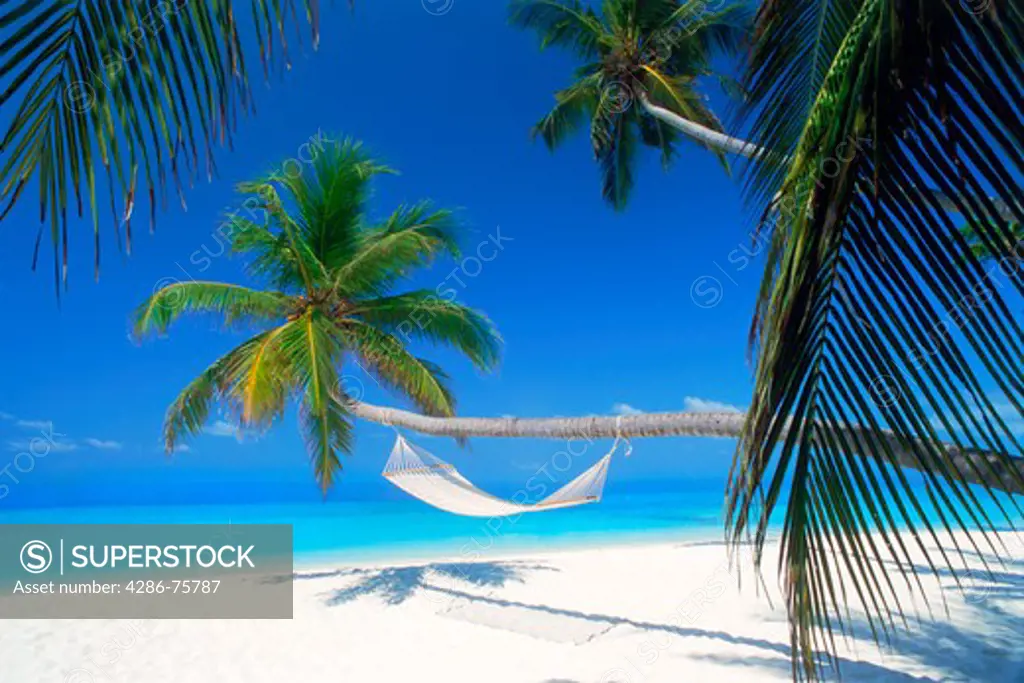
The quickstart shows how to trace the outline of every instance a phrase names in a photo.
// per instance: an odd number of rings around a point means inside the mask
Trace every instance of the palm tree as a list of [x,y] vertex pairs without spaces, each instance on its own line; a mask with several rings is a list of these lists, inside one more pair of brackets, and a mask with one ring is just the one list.
[[411,272],[441,255],[458,256],[457,226],[449,211],[432,209],[428,203],[399,207],[382,223],[373,223],[365,214],[370,180],[391,170],[370,158],[359,144],[348,141],[331,144],[299,173],[243,183],[238,190],[256,198],[256,208],[266,213],[262,223],[236,217],[231,236],[232,251],[248,256],[247,270],[262,288],[215,282],[178,282],[156,292],[136,310],[134,334],[162,333],[184,313],[213,313],[229,324],[243,322],[263,330],[209,365],[171,404],[164,424],[164,443],[170,453],[181,438],[200,432],[215,403],[234,413],[243,428],[266,429],[281,415],[289,398],[298,400],[302,427],[317,480],[325,492],[341,467],[340,454],[352,451],[352,418],[339,380],[345,364],[357,364],[429,416],[452,416],[456,404],[447,376],[439,366],[410,352],[408,342],[419,339],[457,349],[479,368],[489,370],[498,362],[500,339],[487,317],[427,289],[391,294],[393,287]]
[[[758,564],[770,519],[788,489],[779,570],[790,621],[794,678],[817,679],[834,653],[834,632],[848,632],[848,599],[863,607],[876,640],[886,638],[907,618],[893,584],[919,587],[918,569],[907,548],[919,545],[932,572],[957,569],[965,551],[954,539],[955,553],[925,551],[924,539],[949,544],[952,530],[964,530],[970,550],[1000,550],[990,531],[1021,511],[1017,498],[997,498],[988,484],[973,488],[951,464],[940,439],[948,433],[958,447],[1019,455],[1024,451],[1007,418],[1024,414],[1024,335],[1020,314],[1006,299],[1024,292],[1024,267],[1008,268],[1000,275],[982,267],[946,209],[952,203],[984,246],[1010,244],[1024,213],[1017,181],[1024,169],[1024,81],[1021,77],[1024,19],[1019,3],[967,3],[956,0],[843,0],[827,3],[775,0],[761,5],[745,87],[754,143],[774,151],[785,163],[754,165],[749,192],[755,207],[771,218],[767,262],[751,333],[756,360],[755,389],[730,479],[726,516],[735,543],[753,535]],[[892,443],[913,443],[923,484],[915,486],[904,475]],[[850,444],[834,430],[854,423],[860,427],[867,458],[849,458]],[[979,474],[1005,469],[1009,461],[975,462]],[[886,566],[898,568],[899,580],[888,575]]]
[[[710,62],[716,53],[735,51],[747,36],[748,14],[739,3],[708,11],[703,0],[605,0],[599,14],[579,0],[512,0],[509,20],[516,26],[538,32],[542,49],[553,46],[570,50],[587,62],[577,70],[573,84],[555,94],[556,105],[533,129],[533,136],[540,136],[552,151],[572,133],[589,121],[591,143],[603,177],[602,196],[617,209],[624,208],[633,184],[633,168],[639,143],[659,150],[665,167],[674,157],[680,131],[716,153],[725,164],[727,152],[756,152],[746,143],[723,134],[721,125],[698,88],[699,78],[714,76]],[[677,115],[677,120],[666,119],[666,113]]]
[[[123,224],[126,249],[131,252],[131,219],[141,198],[148,200],[150,230],[155,226],[157,204],[166,208],[169,182],[184,206],[183,183],[214,174],[213,147],[229,145],[238,115],[255,109],[238,29],[239,3],[228,0],[176,0],[133,2],[114,0],[16,0],[0,9],[0,28],[4,33],[0,74],[7,81],[0,94],[0,108],[18,105],[0,145],[7,158],[0,165],[0,221],[10,211],[34,176],[39,180],[40,225],[32,262],[35,268],[43,229],[49,226],[57,288],[67,278],[68,212],[82,216],[88,204],[94,229],[95,273],[98,278],[100,254],[100,213],[107,210],[98,194],[106,191],[119,248]],[[308,24],[313,49],[319,44],[319,0],[279,2],[252,0],[243,14],[251,14],[265,80],[275,65],[290,67],[289,24]],[[296,36],[299,49],[304,48],[301,31]]]
[[[532,129],[553,151],[588,118],[591,125],[591,140],[604,176],[603,195],[617,209],[624,208],[633,182],[632,167],[637,141],[660,149],[666,168],[672,159],[679,132],[711,150],[725,163],[726,155],[737,155],[758,160],[789,163],[789,159],[755,143],[727,135],[695,86],[697,77],[714,75],[709,62],[717,52],[732,53],[750,38],[745,5],[703,0],[607,0],[600,15],[577,0],[512,0],[509,19],[514,26],[535,30],[540,36],[542,50],[552,45],[567,48],[590,62],[578,68],[574,85],[555,93],[556,107]],[[744,98],[743,88],[721,73],[716,77],[729,93]],[[947,211],[959,212],[963,209],[938,190],[930,190]],[[1012,219],[1012,208],[990,196],[1002,217]]]

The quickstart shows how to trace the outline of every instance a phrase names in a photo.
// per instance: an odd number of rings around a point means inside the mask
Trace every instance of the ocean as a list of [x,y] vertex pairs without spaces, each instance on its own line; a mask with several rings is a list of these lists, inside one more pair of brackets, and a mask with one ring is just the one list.
[[[725,478],[702,480],[609,481],[600,503],[501,518],[464,517],[438,510],[381,482],[364,488],[346,486],[344,499],[335,491],[325,502],[312,494],[292,500],[253,499],[253,491],[244,486],[221,490],[219,497],[208,491],[184,501],[154,501],[160,504],[139,504],[145,491],[121,491],[127,498],[112,504],[66,504],[62,506],[0,507],[0,524],[125,524],[292,524],[296,567],[328,566],[332,563],[380,563],[394,561],[491,558],[527,552],[652,542],[718,541],[724,538],[723,506]],[[1007,528],[1002,513],[976,489],[996,527]],[[507,483],[482,487],[508,499],[515,492]],[[941,527],[919,484],[916,489],[936,529]],[[773,531],[779,531],[786,500],[781,500],[773,516]],[[1000,497],[1019,529],[1024,525],[1004,495]],[[922,517],[912,512],[916,524]]]
[[723,482],[707,481],[625,487],[609,487],[600,503],[502,518],[463,517],[440,511],[410,497],[390,497],[384,500],[208,504],[45,507],[0,510],[1,524],[130,523],[134,524],[277,523],[293,525],[295,566],[311,566],[334,562],[377,562],[422,559],[487,557],[528,550],[546,550],[614,544],[723,538]]

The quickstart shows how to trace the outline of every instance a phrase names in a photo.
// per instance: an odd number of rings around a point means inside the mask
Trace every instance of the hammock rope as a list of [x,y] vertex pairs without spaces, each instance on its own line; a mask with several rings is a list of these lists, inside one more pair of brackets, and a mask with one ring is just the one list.
[[[587,470],[539,502],[530,504],[501,499],[480,489],[458,472],[456,468],[422,448],[410,443],[396,430],[396,441],[382,474],[390,482],[410,495],[438,509],[464,516],[499,517],[564,508],[599,502],[603,492],[611,458],[623,439],[617,437],[608,453]],[[627,456],[632,449],[627,440]]]

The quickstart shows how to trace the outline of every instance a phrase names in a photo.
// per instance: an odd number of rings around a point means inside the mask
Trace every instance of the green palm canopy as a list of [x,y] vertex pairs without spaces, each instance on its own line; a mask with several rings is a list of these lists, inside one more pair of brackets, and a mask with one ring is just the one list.
[[430,416],[453,416],[456,403],[446,374],[439,366],[410,352],[409,342],[422,341],[454,348],[483,370],[493,369],[499,360],[500,337],[483,314],[426,290],[393,293],[395,284],[441,255],[458,256],[457,225],[449,211],[432,209],[428,203],[399,207],[381,223],[370,221],[365,212],[371,178],[392,172],[369,157],[359,144],[347,141],[329,145],[298,173],[240,184],[239,190],[250,197],[244,205],[264,214],[265,220],[255,221],[234,217],[230,239],[233,252],[247,256],[247,270],[263,289],[216,282],[175,283],[156,292],[134,314],[134,334],[162,333],[185,313],[216,314],[227,324],[245,323],[263,330],[211,364],[171,404],[164,423],[164,443],[169,453],[181,439],[201,430],[216,403],[231,412],[243,428],[264,429],[281,416],[289,399],[298,401],[302,428],[317,480],[326,492],[341,467],[340,455],[352,450],[352,422],[340,382],[345,365],[361,368]]
[[[1009,457],[1024,453],[1014,419],[1024,415],[1024,331],[1017,299],[1024,291],[1024,261],[1004,257],[1000,268],[980,263],[974,253],[1007,257],[1024,213],[1018,181],[1024,174],[1024,72],[1021,67],[1024,15],[1019,2],[963,2],[959,0],[772,0],[760,6],[746,88],[754,142],[774,151],[784,164],[755,163],[749,186],[770,240],[752,333],[756,358],[755,389],[730,480],[726,518],[735,543],[753,536],[759,564],[771,520],[788,490],[778,571],[789,615],[794,678],[818,679],[834,657],[836,637],[850,632],[850,602],[864,611],[875,639],[886,640],[920,606],[899,593],[906,588],[919,595],[921,573],[958,577],[966,554],[1006,551],[991,530],[1020,518],[1019,499],[997,496],[989,486],[970,486],[950,467],[954,458],[940,443],[947,435],[961,452],[1000,452],[970,467],[1021,485],[1020,474]],[[913,444],[922,477],[907,477],[895,456],[898,445]],[[965,239],[947,206],[966,217],[974,245]],[[854,424],[864,429],[856,440],[841,434]]]
[[[555,93],[556,105],[532,130],[533,137],[540,136],[552,151],[585,124],[589,124],[591,144],[602,175],[602,196],[617,209],[624,209],[632,187],[635,159],[640,144],[658,149],[665,167],[671,162],[681,133],[644,110],[641,98],[665,108],[704,129],[720,132],[723,128],[698,87],[698,79],[714,75],[710,61],[718,51],[734,52],[747,36],[748,16],[740,4],[715,3],[713,8],[703,0],[604,0],[599,13],[579,0],[514,0],[510,6],[510,21],[514,26],[534,30],[540,37],[542,50],[553,46],[569,50],[585,62],[575,73],[575,81],[568,87]],[[724,152],[714,150],[725,164]]]
[[155,224],[157,206],[167,207],[168,185],[184,205],[183,186],[215,172],[213,148],[230,144],[237,117],[255,109],[239,27],[239,14],[255,31],[264,79],[275,65],[290,67],[290,52],[304,47],[303,31],[309,26],[309,41],[315,49],[319,39],[319,2],[315,0],[130,0],[16,0],[0,6],[0,108],[15,110],[0,145],[0,221],[10,210],[34,178],[38,185],[40,225],[32,265],[36,265],[42,232],[48,230],[52,243],[56,285],[67,278],[68,219],[90,210],[93,225],[96,276],[100,260],[100,214],[108,212],[119,246],[123,224],[125,246],[130,253],[132,217],[137,205],[148,205],[150,230]]

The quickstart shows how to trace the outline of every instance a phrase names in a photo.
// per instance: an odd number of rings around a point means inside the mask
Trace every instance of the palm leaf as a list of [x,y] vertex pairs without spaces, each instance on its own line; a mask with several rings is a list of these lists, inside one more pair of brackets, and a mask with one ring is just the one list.
[[439,298],[433,290],[422,290],[359,302],[349,314],[378,329],[400,335],[407,340],[422,339],[457,349],[482,370],[493,370],[499,359],[501,340],[492,322],[484,315],[470,308],[457,303]]
[[658,47],[668,53],[668,63],[680,74],[697,70],[710,71],[710,57],[715,54],[733,54],[745,47],[749,39],[751,19],[749,10],[743,4],[717,4],[713,7],[704,0],[687,0],[681,3],[676,0],[665,3],[671,11],[660,11],[658,17],[650,22],[652,38],[659,43]]
[[[227,0],[195,0],[124,2],[113,0],[19,0],[0,9],[0,28],[7,35],[0,50],[0,107],[17,107],[0,145],[7,158],[0,165],[0,220],[12,209],[31,180],[38,180],[41,228],[47,224],[54,251],[55,277],[67,283],[68,213],[82,217],[88,203],[93,221],[96,276],[99,270],[100,200],[95,171],[102,165],[105,176],[98,185],[107,185],[114,229],[120,244],[122,224],[130,254],[132,218],[143,194],[149,206],[149,228],[154,229],[157,205],[166,205],[167,184],[172,180],[180,190],[182,172],[190,183],[199,175],[213,176],[213,148],[230,143],[237,116],[255,108],[239,38],[235,4]],[[299,22],[294,1],[250,0],[265,75],[273,63],[289,64],[286,24]],[[318,44],[319,8],[317,0],[302,0],[303,22],[309,26],[313,48]]]
[[636,136],[627,115],[619,111],[607,102],[609,95],[606,90],[591,125],[591,141],[595,156],[599,165],[602,178],[602,196],[618,211],[624,210],[634,183],[633,166],[636,150]]
[[643,144],[660,150],[662,154],[661,160],[663,168],[667,169],[674,157],[674,144],[678,141],[679,133],[675,129],[663,122],[648,115],[644,115],[639,120],[640,137]]
[[335,476],[341,469],[340,453],[348,453],[351,449],[351,427],[346,414],[338,399],[339,376],[337,370],[342,360],[339,337],[333,324],[326,316],[315,309],[311,309],[280,335],[281,353],[287,360],[291,381],[302,396],[300,417],[305,433],[307,447],[317,481],[325,493],[332,484]]
[[541,36],[541,49],[553,46],[569,48],[584,58],[596,56],[600,47],[607,47],[611,42],[611,37],[594,11],[577,0],[567,0],[560,2],[553,0],[513,0],[509,6],[509,21],[513,26],[537,31]]
[[[689,120],[704,126],[716,132],[723,132],[724,128],[719,120],[707,106],[703,97],[693,89],[691,77],[676,77],[665,74],[652,67],[644,67],[647,75],[644,87],[651,101],[661,105]],[[728,173],[729,170],[728,156],[722,150],[706,146],[705,148],[714,153]]]
[[308,297],[315,296],[317,288],[329,284],[328,267],[316,256],[315,247],[306,237],[302,222],[303,215],[293,216],[281,195],[280,189],[284,189],[287,195],[293,192],[279,177],[273,176],[254,181],[241,183],[236,187],[240,193],[252,195],[245,201],[251,208],[262,210],[267,218],[263,226],[271,236],[276,234],[280,239],[279,254],[287,258],[276,268],[267,268],[267,263],[260,264],[260,256],[265,257],[269,244],[266,234],[257,233],[251,242],[243,239],[242,251],[256,251],[257,261],[253,267],[255,271],[265,274],[272,272],[286,284],[292,284],[290,276],[294,276],[296,286],[304,290]]
[[300,255],[292,246],[287,234],[273,231],[267,224],[259,224],[235,215],[229,218],[231,226],[231,248],[233,253],[245,254],[249,259],[246,268],[251,276],[283,291],[295,292],[304,289],[303,270],[300,264]]
[[566,138],[577,130],[594,112],[601,97],[603,78],[598,72],[582,78],[569,87],[555,93],[556,105],[542,120],[535,125],[531,132],[532,137],[540,136],[551,151],[557,148]]
[[239,407],[237,387],[241,385],[261,346],[271,332],[267,332],[245,342],[223,356],[212,364],[179,394],[168,409],[163,428],[165,448],[168,454],[172,453],[183,437],[193,436],[201,432],[214,405],[218,403],[228,407]]
[[340,454],[352,453],[354,441],[352,424],[344,407],[336,396],[316,394],[311,386],[307,391],[300,405],[300,418],[315,476],[325,496],[337,475],[343,469]]
[[294,305],[291,297],[279,292],[264,292],[241,286],[212,282],[193,281],[172,283],[156,292],[136,310],[133,322],[133,333],[140,338],[151,332],[163,334],[174,321],[184,313],[211,313],[219,315],[227,326],[242,320],[265,322],[283,319]]
[[286,343],[297,328],[301,328],[303,320],[296,319],[259,336],[247,363],[241,364],[236,373],[237,378],[230,390],[230,399],[233,404],[240,407],[240,422],[244,427],[266,429],[270,427],[274,419],[281,416],[290,393],[296,388],[293,367]]
[[[984,473],[1021,479],[1009,458],[1023,451],[998,402],[1024,416],[1024,337],[1019,316],[1005,302],[1010,291],[1024,292],[1024,274],[1017,268],[1000,281],[983,269],[929,186],[947,195],[988,243],[999,244],[1011,235],[997,202],[1024,216],[1014,177],[1024,173],[1023,78],[1011,47],[1024,30],[1024,20],[1018,11],[968,13],[956,2],[866,0],[824,4],[816,29],[793,20],[809,12],[809,1],[775,0],[762,7],[755,55],[747,85],[762,142],[789,153],[784,168],[761,167],[751,191],[776,217],[752,335],[757,358],[755,393],[730,479],[727,515],[733,542],[753,534],[758,566],[770,519],[788,489],[779,568],[789,614],[795,678],[820,679],[825,662],[836,664],[834,630],[849,634],[848,600],[859,602],[877,639],[885,637],[907,617],[882,562],[891,561],[906,584],[919,593],[918,572],[907,545],[917,547],[932,572],[963,567],[963,550],[1001,552],[992,531],[1000,519],[1010,524],[1020,509],[1016,500],[1007,503],[987,486],[969,487],[955,472],[941,444],[945,434],[961,449],[994,451]],[[915,443],[922,479],[913,483],[899,466],[893,446]],[[807,103],[808,118],[797,130],[780,104]],[[792,67],[795,55],[816,55],[809,63]],[[926,542],[951,549],[928,550]],[[963,544],[951,533],[964,530]]]
[[391,214],[382,225],[364,229],[360,232],[358,245],[347,261],[332,272],[335,290],[348,295],[368,295],[383,292],[412,270],[430,263],[434,258],[445,254],[458,258],[461,254],[457,239],[458,226],[451,211],[434,209],[428,201],[412,205],[402,205]]
[[328,271],[346,263],[359,247],[360,221],[369,193],[369,184],[374,176],[396,172],[374,160],[359,142],[346,138],[327,145],[317,151],[310,163],[303,166],[298,173],[277,174],[264,179],[263,184],[275,183],[284,190],[283,199],[294,207],[293,215],[302,242],[308,246],[311,254]]
[[418,409],[429,415],[446,417],[455,414],[455,399],[448,385],[448,377],[439,366],[411,354],[398,338],[362,322],[348,320],[341,327],[339,333],[345,341],[345,345],[353,349],[366,364],[362,367],[395,391],[409,398]]
[[[802,135],[804,124],[820,92],[827,74],[863,0],[844,0],[823,2],[819,0],[774,0],[761,3],[757,18],[757,26],[751,59],[751,73],[746,82],[748,101],[762,103],[765,109],[755,120],[750,133],[750,141],[772,150],[781,158],[790,159]],[[751,191],[763,202],[772,197],[771,188],[779,186],[784,167],[761,164],[751,178]]]

